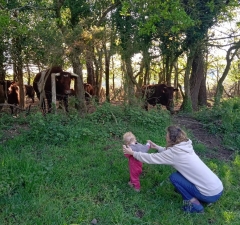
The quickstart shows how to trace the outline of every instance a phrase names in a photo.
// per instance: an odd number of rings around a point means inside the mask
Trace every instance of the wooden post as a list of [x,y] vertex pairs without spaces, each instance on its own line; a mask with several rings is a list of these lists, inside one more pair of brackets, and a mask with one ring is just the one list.
[[54,113],[56,113],[56,76],[58,76],[61,74],[59,73],[52,73],[51,76],[51,80],[52,96],[52,106],[54,109]]

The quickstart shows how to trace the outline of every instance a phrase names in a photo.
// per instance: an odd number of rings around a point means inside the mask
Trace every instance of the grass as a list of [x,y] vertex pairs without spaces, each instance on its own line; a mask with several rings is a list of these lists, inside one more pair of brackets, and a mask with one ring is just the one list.
[[[226,162],[204,158],[204,162],[222,179],[225,189],[224,194],[218,202],[209,207],[205,207],[205,215],[191,215],[181,212],[182,202],[181,196],[174,192],[168,178],[174,169],[168,166],[160,165],[150,165],[144,164],[141,179],[141,193],[136,193],[127,184],[129,178],[128,163],[122,152],[122,136],[124,132],[131,130],[136,136],[139,142],[145,143],[148,138],[161,145],[165,145],[165,129],[171,122],[170,115],[165,111],[158,112],[153,110],[147,112],[137,109],[118,106],[113,106],[106,104],[94,113],[81,120],[73,111],[68,115],[48,115],[44,117],[38,113],[26,117],[12,118],[3,114],[0,119],[1,128],[6,130],[0,134],[1,143],[0,147],[1,159],[0,176],[0,225],[7,225],[15,224],[22,225],[77,225],[84,225],[91,224],[92,219],[96,219],[98,225],[153,225],[182,224],[186,225],[199,224],[206,225],[239,224],[240,214],[240,199],[239,195],[240,183],[239,179],[240,171],[240,158],[237,154],[233,162]],[[25,128],[12,139],[5,135],[12,129],[14,122]],[[197,151],[204,151],[204,146],[196,146]]]

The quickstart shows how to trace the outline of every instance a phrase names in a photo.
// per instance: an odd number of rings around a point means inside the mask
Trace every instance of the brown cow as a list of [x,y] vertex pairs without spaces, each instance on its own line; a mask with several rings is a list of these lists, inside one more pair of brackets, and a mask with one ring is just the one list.
[[[11,105],[10,108],[11,110],[11,114],[15,113],[14,112],[14,106],[11,106],[13,105],[18,106],[20,102],[20,90],[18,85],[17,82],[12,82],[9,87],[7,93],[7,103]],[[17,113],[17,109],[16,107],[15,114]]]
[[87,83],[84,83],[85,96],[85,100],[88,101],[91,99],[94,94],[94,90],[92,85]]
[[[72,73],[63,71],[61,67],[51,67],[53,68],[41,72],[36,75],[33,82],[33,87],[36,93],[39,100],[40,100],[40,93],[43,93],[43,100],[41,106],[45,115],[46,111],[46,107],[44,99],[46,98],[47,99],[48,107],[48,112],[51,112],[52,96],[52,87],[51,74],[53,73],[57,73],[56,80],[56,99],[60,101],[63,101],[65,109],[68,113],[68,95],[71,93],[70,88],[71,81],[72,79],[77,77],[77,75]],[[44,93],[45,91],[45,95],[44,97]]]
[[[19,105],[20,96],[19,95],[19,87],[17,83],[13,81],[7,80],[3,80],[5,81],[0,81],[0,85],[2,85],[1,99],[1,103],[4,103],[6,100],[8,104],[15,105],[15,106]],[[13,113],[14,106],[10,106],[11,112],[12,115]]]
[[148,104],[155,106],[156,104],[160,104],[166,106],[167,110],[169,110],[171,113],[172,111],[173,97],[173,93],[179,90],[175,88],[168,86],[164,84],[156,84],[154,85],[144,85],[142,88],[142,94],[145,100],[144,106],[147,111],[148,109]]
[[[94,90],[92,85],[87,83],[84,83],[85,96],[85,100],[88,101],[91,99],[94,94]],[[76,93],[74,89],[70,89],[71,93],[69,94],[72,96],[76,96]]]
[[[0,81],[0,85],[4,86],[3,87],[3,92],[1,97],[3,97],[1,101],[1,103],[4,103],[5,101],[6,100],[8,104],[19,105],[20,95],[18,82],[13,81],[9,80],[4,80],[6,81]],[[32,100],[34,104],[34,99],[35,93],[32,86],[30,85],[24,85],[25,89],[25,95],[32,99]],[[11,111],[13,114],[13,106],[10,106]]]

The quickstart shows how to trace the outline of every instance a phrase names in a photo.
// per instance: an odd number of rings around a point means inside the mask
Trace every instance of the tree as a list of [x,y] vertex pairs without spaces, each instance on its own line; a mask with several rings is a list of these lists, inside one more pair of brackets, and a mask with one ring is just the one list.
[[228,49],[226,57],[226,66],[223,73],[218,82],[215,96],[215,100],[214,105],[218,105],[222,96],[223,92],[223,82],[225,79],[230,69],[231,64],[238,51],[240,48],[240,41],[239,41],[235,43]]

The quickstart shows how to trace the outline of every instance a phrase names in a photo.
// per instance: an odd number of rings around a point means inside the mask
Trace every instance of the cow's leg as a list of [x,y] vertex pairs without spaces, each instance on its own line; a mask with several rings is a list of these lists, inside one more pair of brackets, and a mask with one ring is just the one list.
[[14,115],[17,116],[19,109],[18,110],[18,105],[16,103],[15,105],[14,109],[15,107],[14,111]]
[[47,101],[47,111],[46,109],[47,113],[51,113],[52,107],[52,100],[48,98]]
[[51,113],[52,107],[52,95],[50,94],[46,94],[47,104],[47,106],[45,103],[45,112],[50,113]]
[[170,101],[166,107],[168,111],[169,110],[171,114],[174,114],[174,105],[173,101]]
[[63,101],[66,112],[69,112],[68,107],[68,95],[63,97]]
[[14,106],[10,106],[11,114],[12,116],[13,114],[13,110],[14,112],[13,107]]
[[159,112],[162,108],[161,104],[156,104],[157,110],[159,110]]
[[[41,105],[40,106],[42,110],[43,115],[47,114],[46,113],[46,109],[45,98],[43,98],[41,104],[40,102]],[[40,96],[39,99],[40,101]]]
[[144,108],[147,112],[148,110],[148,102],[146,100],[144,103]]

